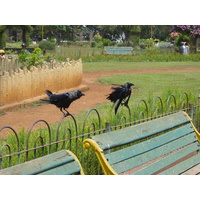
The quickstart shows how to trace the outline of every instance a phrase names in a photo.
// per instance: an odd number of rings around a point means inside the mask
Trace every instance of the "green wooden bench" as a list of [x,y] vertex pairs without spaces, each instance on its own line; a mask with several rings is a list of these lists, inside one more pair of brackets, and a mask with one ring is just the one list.
[[80,163],[78,159],[71,151],[67,150],[63,150],[56,152],[27,162],[10,167],[0,170],[0,175],[68,175],[79,174],[84,175],[84,173]]
[[166,175],[189,174],[196,174],[200,173],[200,159],[199,148],[200,135],[194,126],[190,117],[184,112],[180,111],[180,112],[156,119],[132,126],[102,134],[94,136],[83,141],[83,146],[86,148],[92,148],[94,151],[102,167],[104,174],[110,175],[111,174],[129,174],[138,175],[161,174]]
[[133,48],[131,47],[105,47],[105,50],[106,54],[132,54]]

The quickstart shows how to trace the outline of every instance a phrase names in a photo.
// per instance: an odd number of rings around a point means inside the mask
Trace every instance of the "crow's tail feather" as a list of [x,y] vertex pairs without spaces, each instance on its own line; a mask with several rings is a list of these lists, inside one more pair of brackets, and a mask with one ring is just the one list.
[[47,103],[50,103],[50,101],[45,99],[41,99],[39,100],[43,101]]
[[48,96],[52,95],[53,93],[51,91],[47,90],[45,91]]

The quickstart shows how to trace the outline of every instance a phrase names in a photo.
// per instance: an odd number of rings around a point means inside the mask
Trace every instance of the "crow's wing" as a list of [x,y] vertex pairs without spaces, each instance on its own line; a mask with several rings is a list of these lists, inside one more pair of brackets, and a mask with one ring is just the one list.
[[57,94],[59,95],[55,94],[50,95],[50,97],[49,97],[51,102],[57,102],[67,100],[69,98],[69,94],[68,93],[65,93],[61,94]]
[[124,101],[124,105],[127,106],[131,95],[132,91],[131,89],[127,89]]
[[126,93],[126,88],[125,88],[115,87],[117,88],[112,88],[114,91],[108,95],[110,96],[107,97],[108,101],[109,99],[110,101],[115,103],[116,101],[120,99],[122,101],[126,96],[125,97]]

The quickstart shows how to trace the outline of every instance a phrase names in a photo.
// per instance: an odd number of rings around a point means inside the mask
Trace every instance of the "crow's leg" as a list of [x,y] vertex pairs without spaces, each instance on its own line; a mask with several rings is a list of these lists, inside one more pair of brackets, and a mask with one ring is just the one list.
[[118,99],[115,103],[115,115],[117,115],[119,109],[122,104],[121,105],[122,99]]
[[131,114],[130,107],[127,105],[129,104],[125,105],[125,108],[126,106],[129,112],[130,120],[131,118]]
[[60,110],[63,114],[65,117],[65,114],[62,110],[62,106],[60,109]]
[[71,114],[64,108],[64,110],[67,112],[63,115],[66,117]]

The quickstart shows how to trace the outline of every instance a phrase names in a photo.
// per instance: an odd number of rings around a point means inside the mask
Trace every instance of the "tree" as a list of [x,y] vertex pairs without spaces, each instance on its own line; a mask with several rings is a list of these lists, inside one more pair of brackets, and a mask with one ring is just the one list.
[[122,39],[122,40],[126,41],[128,46],[133,46],[139,43],[140,34],[141,30],[139,25],[117,25],[116,28],[118,31]]
[[0,28],[0,48],[5,48],[6,46],[6,29],[8,29],[17,28],[22,30],[22,42],[27,44],[27,46],[29,45],[30,41],[30,35],[33,29],[32,28],[30,25],[1,25]]
[[21,25],[20,27],[22,30],[22,42],[27,44],[28,47],[30,43],[30,35],[33,29],[31,26],[32,25]]
[[193,48],[196,43],[197,38],[200,36],[200,25],[174,25],[170,31],[170,35],[173,40],[174,38],[178,46],[180,45],[180,42],[189,42],[192,48]]
[[95,35],[98,33],[100,34],[102,38],[108,39],[112,41],[121,40],[125,42],[128,46],[133,45],[135,45],[140,42],[139,41],[140,35],[140,30],[141,32],[140,26],[136,25],[87,25],[86,27],[88,30],[88,32],[91,31],[93,32],[93,35]]
[[169,32],[172,27],[171,25],[141,25],[140,28],[141,28],[141,32],[140,37],[143,39],[148,39],[152,37],[152,38],[162,40],[164,41],[165,40],[169,37]]
[[56,43],[59,44],[60,44],[61,40],[65,40],[68,36],[69,37],[70,32],[71,30],[70,26],[64,25],[46,25],[44,26],[45,34],[45,38],[50,38],[48,39],[56,38]]
[[153,26],[152,30],[153,34],[153,38],[155,38],[163,41],[167,39],[169,39],[169,32],[172,27],[171,25],[157,25]]
[[2,48],[6,47],[6,34],[5,29],[6,31],[6,25],[0,25],[0,49],[4,49]]
[[56,38],[57,45],[58,44],[60,44],[61,40],[63,40],[76,41],[80,39],[80,34],[82,31],[82,25],[46,25],[44,29],[45,29],[45,37],[48,37],[49,39]]

